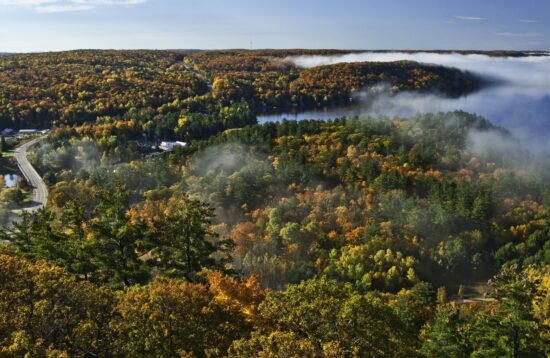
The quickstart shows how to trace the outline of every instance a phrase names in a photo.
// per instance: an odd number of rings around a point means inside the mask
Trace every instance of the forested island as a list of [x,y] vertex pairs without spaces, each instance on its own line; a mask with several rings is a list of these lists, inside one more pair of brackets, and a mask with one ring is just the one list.
[[[223,357],[546,357],[550,347],[550,191],[548,162],[523,149],[512,134],[481,117],[461,111],[418,115],[412,118],[358,116],[329,121],[311,120],[257,124],[256,115],[271,111],[329,106],[348,101],[358,91],[382,83],[394,92],[436,92],[449,98],[464,95],[487,85],[481,77],[455,69],[411,62],[350,63],[302,69],[287,61],[286,57],[304,54],[340,54],[331,50],[233,50],[229,51],[89,51],[12,55],[0,58],[0,128],[52,128],[45,139],[33,148],[30,159],[49,187],[49,202],[43,210],[22,214],[20,221],[2,228],[0,251],[0,355],[10,357]],[[186,142],[164,153],[156,149],[159,141]]]

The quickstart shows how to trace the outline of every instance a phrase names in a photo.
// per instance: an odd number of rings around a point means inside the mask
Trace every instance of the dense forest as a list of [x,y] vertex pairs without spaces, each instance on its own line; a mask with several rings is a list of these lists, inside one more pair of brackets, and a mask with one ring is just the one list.
[[[0,107],[3,126],[53,126],[47,138],[34,148],[30,158],[50,188],[48,206],[35,213],[22,213],[21,220],[0,230],[0,239],[10,243],[0,247],[0,355],[8,357],[218,357],[546,357],[550,352],[550,163],[525,151],[510,133],[473,114],[458,112],[419,115],[412,118],[375,118],[364,116],[327,121],[311,120],[256,124],[256,115],[265,111],[262,101],[279,108],[278,101],[303,106],[334,103],[367,86],[384,82],[399,91],[437,90],[452,97],[477,89],[481,80],[457,70],[409,62],[344,64],[304,70],[285,63],[286,56],[312,51],[265,51],[202,52],[94,51],[9,56],[0,60],[1,89]],[[189,143],[165,154],[151,151],[152,141],[181,138]]]
[[[395,91],[406,90],[431,90],[454,96],[471,92],[482,85],[482,80],[472,75],[458,70],[409,62],[389,63],[365,63],[329,66],[316,70],[304,70],[297,68],[280,56],[295,54],[307,54],[311,51],[263,51],[199,52],[191,55],[175,52],[151,51],[74,51],[68,52],[8,56],[0,59],[0,127],[25,128],[29,127],[48,128],[53,125],[57,126],[99,122],[111,124],[123,121],[134,123],[135,136],[144,134],[151,140],[174,136],[192,138],[212,134],[223,129],[254,123],[254,113],[293,108],[310,108],[349,101],[353,93],[373,84],[386,83]],[[330,50],[319,53],[335,53]]]
[[[393,92],[409,90],[438,92],[450,96],[459,96],[477,90],[483,85],[483,81],[474,75],[457,70],[438,66],[404,61],[391,63],[351,63],[323,66],[312,69],[296,68],[286,57],[316,53],[309,51],[251,51],[243,52],[236,51],[196,52],[188,62],[193,63],[196,69],[204,73],[212,79],[214,96],[232,99],[243,97],[252,99],[254,105],[259,111],[286,110],[291,108],[306,109],[349,102],[353,94],[372,85],[383,83],[391,87]],[[337,54],[331,51],[320,51],[320,55]]]

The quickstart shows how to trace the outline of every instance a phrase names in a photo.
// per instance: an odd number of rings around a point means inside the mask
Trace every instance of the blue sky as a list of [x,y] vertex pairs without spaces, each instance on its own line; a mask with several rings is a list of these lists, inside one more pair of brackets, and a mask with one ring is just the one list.
[[146,48],[159,49],[192,48],[210,49],[221,48],[329,48],[356,49],[509,49],[526,50],[533,49],[550,50],[550,0],[402,0],[202,0],[0,0],[0,52],[15,52],[61,50],[84,48]]

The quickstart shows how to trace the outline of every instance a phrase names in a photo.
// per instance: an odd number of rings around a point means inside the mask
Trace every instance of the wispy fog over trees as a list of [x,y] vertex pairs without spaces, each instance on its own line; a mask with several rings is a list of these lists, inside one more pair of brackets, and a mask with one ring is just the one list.
[[[28,157],[49,186],[48,206],[38,212],[22,214],[19,221],[0,230],[0,267],[0,356],[65,357],[436,357],[544,357],[549,354],[550,224],[549,163],[523,149],[511,133],[476,115],[462,112],[417,115],[411,118],[359,116],[328,121],[310,120],[256,124],[256,116],[277,103],[305,106],[336,102],[363,86],[383,80],[401,90],[439,90],[453,96],[476,88],[478,79],[458,70],[406,62],[345,64],[304,70],[289,64],[284,58],[311,51],[267,51],[182,52],[96,51],[11,56],[0,60],[0,76],[10,83],[0,91],[0,117],[4,126],[53,126],[46,138],[34,147]],[[179,139],[187,143],[164,153],[156,148],[156,142]]]

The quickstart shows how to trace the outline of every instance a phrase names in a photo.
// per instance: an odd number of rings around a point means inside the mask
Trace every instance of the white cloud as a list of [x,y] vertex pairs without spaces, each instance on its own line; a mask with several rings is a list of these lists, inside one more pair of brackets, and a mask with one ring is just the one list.
[[38,6],[50,4],[55,3],[56,3],[60,0],[0,0],[0,6],[25,6],[23,7],[32,6]]
[[87,5],[134,5],[143,3],[147,0],[69,0],[73,3]]
[[459,15],[455,16],[456,19],[470,21],[482,21],[487,19],[482,17],[468,16],[457,16]]
[[528,19],[520,19],[519,22],[526,23],[537,23],[537,21],[536,20]]
[[91,10],[103,6],[112,6],[137,5],[145,2],[148,0],[0,0],[0,9],[5,8],[15,8],[19,7],[31,9],[39,13],[53,13]]
[[539,33],[521,33],[503,32],[496,32],[495,34],[499,36],[518,37],[538,37],[543,35]]
[[36,12],[42,13],[55,13],[64,12],[79,11],[90,10],[94,8],[93,6],[89,5],[68,4],[66,5],[53,5],[37,6],[34,8]]

